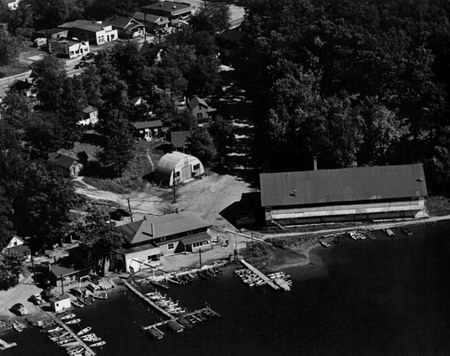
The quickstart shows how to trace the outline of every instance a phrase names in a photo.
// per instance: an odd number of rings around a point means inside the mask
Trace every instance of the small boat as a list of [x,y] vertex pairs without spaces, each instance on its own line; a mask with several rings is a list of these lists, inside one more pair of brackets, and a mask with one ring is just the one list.
[[154,339],[159,340],[163,338],[164,337],[164,333],[155,327],[153,327],[148,329],[148,332]]
[[370,240],[376,240],[376,238],[373,231],[369,230],[367,233]]
[[77,333],[77,336],[80,336],[88,333],[92,328],[93,327],[89,327],[89,326],[81,330]]
[[82,319],[76,318],[78,319],[72,319],[66,322],[66,324],[76,324],[82,321],[80,320]]
[[173,320],[169,320],[167,323],[168,327],[174,332],[178,333],[183,331],[183,326],[177,322],[176,322]]
[[183,327],[187,328],[191,328],[193,327],[191,323],[186,319],[183,317],[178,318],[177,320]]
[[402,233],[403,233],[408,236],[411,236],[412,235],[412,231],[410,230],[406,227],[401,227],[401,229]]
[[72,299],[71,304],[78,308],[81,308],[85,305],[79,302],[80,301],[73,300]]
[[98,342],[90,345],[91,349],[92,348],[104,346],[107,343],[104,341],[100,341]]
[[64,344],[58,346],[64,347],[69,349],[72,348],[81,346],[79,342],[75,340],[68,342]]
[[366,239],[366,235],[364,233],[360,232],[355,232],[355,233],[359,239],[363,240]]
[[57,327],[52,328],[48,330],[47,329],[47,333],[51,334],[54,333],[59,332],[63,330],[64,330],[61,326],[57,326]]
[[394,233],[391,229],[387,228],[383,230],[385,231],[385,233],[389,236],[391,237],[394,236]]
[[73,337],[69,337],[69,338],[58,341],[57,340],[57,344],[61,346],[67,344],[69,344],[76,341]]
[[72,313],[70,314],[68,314],[60,317],[61,320],[66,320],[71,319],[76,317],[76,315]]
[[320,244],[324,247],[326,248],[330,247],[330,244],[322,240],[320,240]]
[[82,338],[83,341],[91,343],[94,343],[102,341],[103,340],[99,337],[95,335],[95,336],[88,337],[84,338]]
[[94,298],[98,299],[102,299],[104,300],[108,298],[108,294],[104,291],[99,291],[101,292],[95,292],[93,295]]
[[354,240],[358,240],[358,238],[354,231],[351,231],[347,234],[349,234],[350,238]]
[[85,350],[84,347],[77,347],[70,349],[67,351],[69,355],[78,355],[80,354]]

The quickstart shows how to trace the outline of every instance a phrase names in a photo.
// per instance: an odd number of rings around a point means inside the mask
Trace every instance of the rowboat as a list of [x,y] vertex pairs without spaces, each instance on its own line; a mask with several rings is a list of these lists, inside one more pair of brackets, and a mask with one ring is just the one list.
[[95,343],[89,346],[92,348],[99,347],[100,347],[106,344],[106,342],[105,341],[101,341],[96,343]]
[[62,320],[66,320],[71,319],[76,317],[76,315],[72,313],[70,314],[65,315],[59,318]]
[[80,320],[82,319],[77,318],[79,319],[73,319],[66,322],[66,324],[76,324],[82,321]]
[[47,330],[47,333],[51,334],[54,333],[64,330],[63,329],[61,326],[56,326],[58,327],[55,327],[51,329]]
[[324,247],[326,248],[330,247],[330,244],[322,240],[320,240],[320,244]]
[[78,332],[77,335],[80,336],[85,334],[89,332],[92,328],[93,327],[87,327],[83,329]]
[[72,349],[70,349],[67,351],[69,355],[76,355],[80,354],[84,351],[84,347],[76,347]]

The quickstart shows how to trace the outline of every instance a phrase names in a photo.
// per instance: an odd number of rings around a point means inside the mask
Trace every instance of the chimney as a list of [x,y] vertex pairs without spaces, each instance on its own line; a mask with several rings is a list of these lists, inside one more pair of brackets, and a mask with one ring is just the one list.
[[313,156],[313,170],[316,171],[318,170],[317,163],[317,156]]

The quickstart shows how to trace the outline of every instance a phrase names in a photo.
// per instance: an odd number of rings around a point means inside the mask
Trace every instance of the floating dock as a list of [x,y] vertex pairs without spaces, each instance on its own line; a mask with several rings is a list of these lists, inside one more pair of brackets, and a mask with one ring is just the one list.
[[56,316],[52,314],[48,313],[48,314],[53,320],[67,331],[70,333],[70,334],[85,350],[83,355],[88,356],[94,356],[96,355],[94,351],[74,332],[60,319]]
[[171,320],[175,320],[176,318],[171,314],[157,305],[143,294],[140,292],[129,283],[125,280],[123,280],[124,284],[134,293],[142,299],[148,304],[158,311],[163,314]]
[[14,343],[9,343],[1,339],[0,340],[0,350],[3,350],[1,351],[8,349],[12,347],[17,346],[17,343],[13,342]]
[[249,263],[243,259],[238,260],[247,268],[250,270],[260,278],[268,285],[274,289],[275,290],[279,290],[280,288],[280,286],[278,285],[271,279]]

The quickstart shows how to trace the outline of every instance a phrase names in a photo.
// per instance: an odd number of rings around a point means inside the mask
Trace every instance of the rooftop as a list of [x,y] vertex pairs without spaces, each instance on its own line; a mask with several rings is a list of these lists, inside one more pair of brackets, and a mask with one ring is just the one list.
[[162,123],[161,120],[151,120],[153,121],[134,122],[131,124],[133,125],[135,129],[140,130],[140,129],[153,128],[158,128],[162,127]]
[[112,17],[107,19],[102,23],[106,26],[109,25],[120,28],[124,29],[128,27],[131,24],[136,25],[143,26],[143,24],[138,22],[136,18],[130,17],[118,16],[116,15]]
[[156,15],[139,11],[137,11],[133,14],[133,18],[139,21],[141,21],[145,23],[155,23],[164,24],[169,23],[169,19],[161,15]]
[[211,108],[205,100],[196,96],[192,96],[194,97],[189,101],[188,106],[190,110],[198,106],[202,106],[208,109],[207,111],[210,112],[216,111],[215,109]]
[[161,2],[157,2],[153,4],[142,7],[151,13],[158,14],[167,14],[171,16],[175,16],[193,11],[191,5],[187,3],[167,1],[163,1]]
[[65,23],[58,26],[58,27],[63,28],[76,28],[86,30],[84,31],[97,32],[103,30],[104,27],[108,26],[98,22],[86,20],[76,20],[74,21]]
[[186,212],[182,212],[178,213],[170,214],[159,216],[147,216],[142,220],[117,227],[124,232],[127,240],[130,244],[134,244],[180,233],[208,227],[211,225],[194,213]]
[[50,153],[48,161],[56,165],[66,168],[70,168],[77,160],[71,157],[56,152],[54,153]]
[[288,206],[363,201],[379,199],[394,199],[427,196],[425,177],[422,164],[412,164],[410,165],[363,167],[296,172],[291,172],[260,174],[261,202],[263,207],[278,206]]

